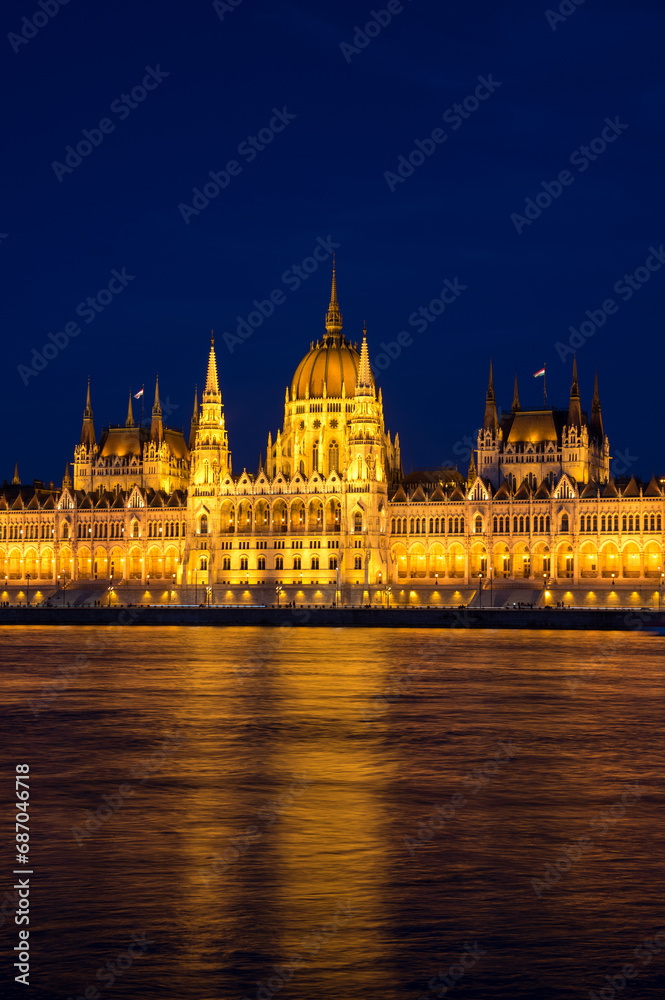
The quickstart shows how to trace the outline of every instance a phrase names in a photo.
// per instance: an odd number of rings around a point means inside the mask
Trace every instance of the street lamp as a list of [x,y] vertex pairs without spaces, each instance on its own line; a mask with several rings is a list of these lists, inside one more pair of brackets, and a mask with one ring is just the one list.
[[388,611],[390,608],[390,602],[391,586],[387,585],[385,590],[387,598],[387,605]]
[[661,605],[661,593],[665,580],[665,573],[661,573],[659,584],[659,593],[658,591],[659,601],[658,606],[660,611]]
[[278,610],[280,606],[280,597],[283,589],[281,585],[277,584],[275,588],[278,604]]
[[110,609],[112,590],[113,592],[113,570],[112,570],[110,575],[110,579],[108,599],[108,606]]
[[612,586],[614,589],[615,585],[615,574],[613,571],[612,576]]
[[438,572],[436,572],[435,575],[435,590],[439,589],[438,588]]
[[175,589],[176,579],[176,575],[174,572],[172,575],[172,586],[174,597],[174,602],[175,600],[176,593]]
[[478,577],[479,575],[479,609],[482,609],[482,572],[479,572]]
[[30,606],[29,601],[29,593],[30,579],[30,575],[29,572],[26,576],[27,582],[27,587],[26,606],[28,607]]
[[490,589],[490,607],[493,608],[493,567],[489,567]]

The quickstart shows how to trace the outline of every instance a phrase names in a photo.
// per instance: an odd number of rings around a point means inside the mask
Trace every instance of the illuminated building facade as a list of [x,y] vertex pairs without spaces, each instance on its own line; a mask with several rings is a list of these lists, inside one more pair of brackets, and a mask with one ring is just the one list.
[[334,275],[324,334],[302,359],[286,392],[283,424],[274,439],[268,435],[266,458],[256,473],[233,473],[213,340],[200,407],[196,394],[189,438],[165,426],[157,384],[149,427],[134,423],[131,395],[124,425],[105,428],[97,441],[89,385],[81,437],[60,488],[21,485],[18,474],[0,490],[0,585],[43,599],[64,586],[72,590],[126,588],[124,600],[169,600],[176,592],[189,601],[270,602],[281,586],[287,599],[353,603],[467,603],[489,586],[498,596],[514,588],[545,594],[574,591],[578,601],[605,603],[610,590],[631,588],[637,601],[660,599],[663,572],[665,481],[614,480],[610,474],[610,444],[604,432],[597,379],[589,418],[582,409],[575,363],[568,409],[522,410],[516,384],[511,411],[498,414],[491,366],[483,421],[466,478],[453,469],[403,475],[398,436],[385,431],[381,389],[375,387],[365,329],[360,349],[344,337]]

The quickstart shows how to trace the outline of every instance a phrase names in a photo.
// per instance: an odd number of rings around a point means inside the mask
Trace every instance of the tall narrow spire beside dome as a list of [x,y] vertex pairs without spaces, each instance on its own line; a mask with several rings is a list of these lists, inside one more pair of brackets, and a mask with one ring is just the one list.
[[83,420],[80,443],[86,445],[91,448],[94,448],[96,440],[95,437],[93,413],[91,403],[91,397],[90,380],[88,377],[86,403],[83,416]]
[[489,378],[488,387],[486,395],[486,404],[483,425],[483,429],[495,431],[498,429],[498,418],[493,380],[493,370],[492,361],[490,358]]
[[217,402],[220,395],[217,366],[214,344],[214,332],[211,330],[211,343],[209,355],[206,382],[203,395],[203,402]]
[[518,388],[518,381],[517,374],[515,374],[514,391],[514,395],[512,407],[512,411],[515,412],[519,411],[521,408],[519,399]]
[[356,383],[356,395],[373,395],[374,381],[370,365],[367,338],[367,330],[364,324],[363,331],[363,338],[361,347],[360,358]]
[[604,433],[599,393],[598,384],[598,375],[596,370],[595,376],[591,415],[589,424],[592,437],[601,442],[604,440]]
[[152,408],[151,427],[151,439],[160,443],[163,438],[163,432],[162,409],[160,403],[159,392],[158,375],[156,379],[154,403]]
[[342,316],[337,298],[336,269],[335,259],[333,257],[333,264],[331,294],[330,304],[326,316],[326,329],[328,333],[333,336],[337,336],[341,333],[342,325]]
[[129,392],[128,411],[125,426],[128,427],[134,427],[135,425],[133,417],[132,398],[132,393],[130,388]]
[[571,427],[581,428],[582,421],[580,395],[577,369],[576,356],[574,356],[572,381],[570,394],[568,418],[568,426]]
[[198,387],[195,386],[194,404],[190,427],[189,447],[191,451],[194,448],[196,440],[196,435],[198,428],[199,419],[198,406]]

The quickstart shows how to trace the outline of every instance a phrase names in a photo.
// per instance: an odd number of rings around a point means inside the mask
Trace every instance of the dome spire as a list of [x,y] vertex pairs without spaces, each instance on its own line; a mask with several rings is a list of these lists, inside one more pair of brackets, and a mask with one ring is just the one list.
[[329,307],[326,316],[326,329],[328,333],[333,336],[337,336],[341,333],[342,325],[342,316],[337,298],[336,269],[335,257],[333,254],[333,265],[332,276],[331,297]]
[[367,338],[367,331],[365,323],[363,329],[363,337],[355,392],[356,396],[361,395],[373,395],[374,381],[370,365]]
[[216,357],[214,345],[214,331],[211,331],[211,342],[206,380],[203,397],[204,402],[221,402],[218,377]]

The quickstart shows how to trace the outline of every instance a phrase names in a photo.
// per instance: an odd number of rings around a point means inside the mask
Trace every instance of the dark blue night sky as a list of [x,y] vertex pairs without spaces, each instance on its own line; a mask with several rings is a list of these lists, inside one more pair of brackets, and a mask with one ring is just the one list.
[[[596,367],[611,452],[633,473],[665,473],[662,415],[662,307],[665,288],[663,145],[665,7],[656,2],[602,2],[524,3],[269,3],[264,0],[151,4],[36,1],[3,5],[4,197],[0,221],[5,422],[0,477],[10,479],[17,459],[22,481],[60,479],[79,435],[88,374],[97,428],[125,420],[128,390],[146,386],[146,411],[151,407],[157,370],[170,425],[189,427],[194,387],[204,380],[210,328],[214,328],[234,471],[254,470],[283,417],[284,391],[309,344],[323,334],[334,244],[345,335],[359,341],[366,319],[371,354],[383,393],[387,427],[400,433],[405,471],[457,461],[466,473],[469,438],[482,420],[489,359],[493,355],[497,398],[509,408],[517,371],[523,407],[542,405],[542,380],[532,376],[545,362],[550,402],[567,406],[574,346],[577,352],[583,406],[589,409]],[[272,296],[250,337],[241,339],[236,328]]]

